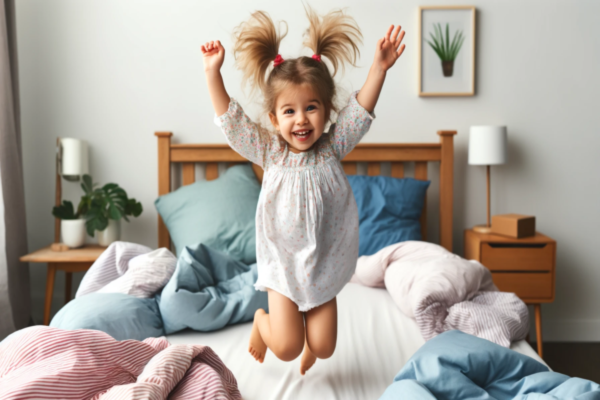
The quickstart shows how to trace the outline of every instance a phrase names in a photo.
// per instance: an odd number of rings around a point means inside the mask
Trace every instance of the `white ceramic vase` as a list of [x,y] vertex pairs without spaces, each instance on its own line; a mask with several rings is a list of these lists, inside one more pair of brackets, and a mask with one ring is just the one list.
[[97,237],[99,245],[104,246],[109,246],[112,242],[120,240],[121,229],[120,228],[120,220],[109,219],[108,227],[101,231],[96,231],[95,233]]
[[86,238],[85,219],[76,219],[70,220],[62,219],[61,222],[61,230],[62,242],[71,248],[75,248],[83,246],[85,243]]

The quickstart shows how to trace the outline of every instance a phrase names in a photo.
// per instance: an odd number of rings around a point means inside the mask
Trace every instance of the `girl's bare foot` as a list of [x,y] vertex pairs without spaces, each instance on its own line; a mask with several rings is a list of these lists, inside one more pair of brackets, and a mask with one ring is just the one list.
[[313,366],[315,362],[317,357],[312,353],[308,346],[308,344],[306,340],[302,356],[301,361],[300,371],[301,375],[305,375],[306,371],[307,371]]
[[261,336],[258,328],[257,319],[267,313],[262,309],[258,309],[255,313],[254,319],[249,345],[249,351],[252,356],[258,361],[262,363],[266,354],[267,347]]

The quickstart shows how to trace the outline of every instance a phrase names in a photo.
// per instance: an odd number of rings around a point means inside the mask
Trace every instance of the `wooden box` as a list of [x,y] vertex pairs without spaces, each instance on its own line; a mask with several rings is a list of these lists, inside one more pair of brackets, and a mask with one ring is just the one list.
[[533,236],[535,235],[535,217],[517,214],[505,214],[499,215],[492,216],[491,227],[491,233],[502,235],[514,238],[521,238]]

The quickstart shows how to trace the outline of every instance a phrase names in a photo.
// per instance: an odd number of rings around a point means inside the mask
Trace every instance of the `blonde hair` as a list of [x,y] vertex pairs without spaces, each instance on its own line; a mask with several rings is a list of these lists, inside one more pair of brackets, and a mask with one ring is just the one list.
[[[287,22],[285,34],[278,30],[268,14],[263,11],[255,11],[248,20],[240,24],[234,31],[234,47],[233,52],[236,64],[243,74],[242,85],[251,84],[251,96],[257,89],[264,95],[264,112],[275,114],[276,99],[288,85],[309,85],[324,103],[326,123],[330,118],[333,111],[338,113],[338,108],[335,104],[336,88],[333,78],[341,67],[344,71],[344,64],[348,63],[354,66],[360,54],[357,44],[362,44],[362,34],[354,19],[340,9],[332,11],[321,17],[309,7],[305,9],[310,25],[304,34],[305,38],[303,45],[322,57],[322,62],[305,56],[286,60],[267,73],[278,53],[281,41],[287,34]],[[325,61],[329,61],[334,69],[332,75]]]

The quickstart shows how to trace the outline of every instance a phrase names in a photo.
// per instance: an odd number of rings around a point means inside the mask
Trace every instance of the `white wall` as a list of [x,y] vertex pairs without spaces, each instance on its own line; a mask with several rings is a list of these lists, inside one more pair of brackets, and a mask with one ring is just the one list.
[[[428,3],[416,1],[348,1],[325,0],[309,2],[321,13],[336,7],[347,7],[365,33],[360,68],[352,69],[338,81],[347,92],[362,87],[374,54],[374,45],[390,24],[401,24],[406,31],[406,52],[389,73],[376,110],[377,118],[364,142],[437,142],[437,129],[457,129],[455,173],[455,251],[462,255],[463,229],[485,221],[485,169],[467,165],[468,127],[477,124],[507,124],[511,149],[507,165],[492,168],[492,214],[513,212],[536,215],[538,229],[558,241],[556,302],[543,306],[544,339],[557,341],[584,340],[600,341],[600,247],[598,243],[600,180],[597,152],[600,147],[598,110],[600,87],[600,42],[597,27],[600,1],[471,1],[477,8],[476,96],[468,98],[418,98],[417,93],[417,6]],[[115,181],[144,204],[144,215],[124,227],[124,240],[157,246],[156,213],[152,204],[157,194],[156,130],[171,130],[176,142],[222,143],[225,139],[212,121],[213,111],[206,87],[199,46],[207,40],[220,39],[228,51],[223,70],[227,90],[252,113],[258,108],[249,105],[240,88],[240,72],[234,69],[230,31],[256,8],[268,11],[275,20],[285,19],[291,29],[280,50],[284,58],[301,54],[301,34],[307,25],[301,1],[260,1],[52,0],[18,0],[17,11],[27,223],[30,251],[53,241],[54,145],[56,136],[83,138],[90,142],[92,175],[100,183]],[[34,319],[41,321],[45,283],[45,265],[31,264]],[[78,186],[64,182],[65,198],[76,201],[80,195]],[[53,310],[62,305],[63,279],[59,274]],[[432,4],[458,4],[454,1],[438,0]]]

